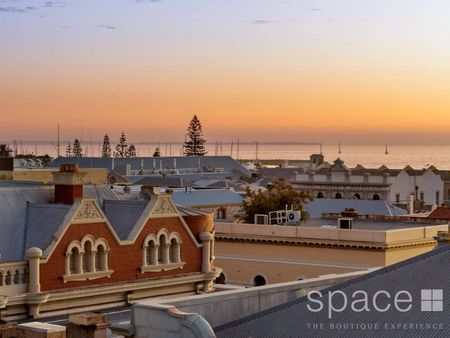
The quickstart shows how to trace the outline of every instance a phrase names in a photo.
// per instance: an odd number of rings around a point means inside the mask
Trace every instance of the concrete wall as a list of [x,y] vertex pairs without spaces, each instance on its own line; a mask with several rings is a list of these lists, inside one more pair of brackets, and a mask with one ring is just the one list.
[[374,250],[338,249],[329,247],[323,247],[287,245],[272,243],[243,242],[237,241],[223,241],[216,238],[215,249],[215,259],[214,264],[222,269],[226,284],[233,284],[253,286],[254,278],[258,275],[263,277],[267,284],[271,284],[315,277],[326,274],[338,274],[359,271],[370,268],[385,265],[385,252]]
[[[306,295],[310,291],[323,289],[363,275],[369,271],[337,275],[330,275],[302,281],[276,284],[277,285],[241,289],[187,297],[178,298],[167,300],[152,300],[140,302],[133,307],[133,321],[139,320],[139,332],[135,332],[139,337],[144,333],[154,332],[152,326],[157,328],[160,337],[169,336],[163,334],[162,326],[163,320],[167,322],[167,330],[173,330],[173,313],[198,314],[205,319],[213,328],[264,310],[299,298]],[[145,323],[141,318],[153,318]],[[161,311],[166,311],[165,315],[161,316]],[[147,331],[142,327],[147,324]]]
[[386,244],[407,239],[422,239],[431,238],[436,235],[438,231],[444,231],[447,225],[432,225],[425,227],[418,227],[394,230],[381,231],[379,230],[352,230],[323,228],[300,226],[284,226],[262,225],[235,223],[224,223],[216,222],[216,233],[221,234],[244,235],[271,237],[286,237],[296,239],[312,239],[323,240],[325,239],[332,240],[373,243]]
[[448,224],[440,225],[383,231],[330,229],[287,226],[266,226],[247,224],[216,223],[215,259],[214,264],[222,269],[226,284],[253,285],[256,276],[262,276],[266,283],[270,284],[316,277],[324,274],[353,272],[380,266],[384,266],[398,262],[432,250],[437,244],[433,238],[440,231],[447,231]]

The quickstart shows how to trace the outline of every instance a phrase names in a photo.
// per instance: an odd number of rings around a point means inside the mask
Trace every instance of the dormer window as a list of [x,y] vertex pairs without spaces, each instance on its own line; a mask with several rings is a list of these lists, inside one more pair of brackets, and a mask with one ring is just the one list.
[[64,282],[71,281],[81,281],[95,279],[105,277],[110,277],[113,271],[108,269],[108,258],[109,246],[105,239],[95,239],[93,236],[87,235],[80,241],[74,241],[70,243],[66,251],[66,262],[65,273],[63,277]]
[[162,229],[156,234],[149,234],[144,241],[143,248],[143,265],[141,268],[141,272],[153,272],[164,271],[181,268],[186,264],[181,261],[181,240],[179,235],[175,232],[171,233],[164,229]]

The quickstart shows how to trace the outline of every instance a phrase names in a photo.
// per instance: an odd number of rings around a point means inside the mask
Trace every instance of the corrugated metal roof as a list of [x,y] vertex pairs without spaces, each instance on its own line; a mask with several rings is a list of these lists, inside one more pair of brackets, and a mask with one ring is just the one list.
[[26,231],[22,256],[23,258],[25,255],[25,250],[32,247],[37,247],[43,249],[49,245],[53,236],[59,227],[63,222],[72,205],[52,204],[29,204],[27,211],[27,220]]
[[170,177],[152,176],[145,176],[135,180],[134,183],[136,185],[151,185],[157,187],[168,187],[175,188],[188,186],[192,186],[192,183],[179,177],[174,177],[168,176]]
[[[57,221],[61,219],[64,209],[59,209],[53,204],[54,198],[54,187],[49,185],[44,185],[37,183],[18,184],[16,181],[0,184],[0,262],[23,260],[23,256],[24,250],[28,249],[26,240],[36,244],[48,243],[54,234],[46,230],[59,226],[60,223],[56,225]],[[97,199],[98,203],[102,206],[104,200],[117,199],[113,192],[106,186],[84,186],[84,197]],[[41,231],[36,230],[39,226],[48,226],[48,229],[46,228]],[[30,237],[26,236],[28,231],[30,231]],[[27,230],[27,228],[31,223],[31,228]],[[47,217],[47,223],[44,222]]]
[[209,206],[221,206],[237,204],[241,204],[244,199],[241,195],[233,191],[226,189],[207,189],[197,190],[193,189],[186,192],[185,190],[181,190],[173,191],[172,195],[174,203],[185,206],[193,206],[191,207],[200,206],[206,207]]
[[[323,295],[321,299],[324,305],[329,303],[328,291],[340,290],[346,294],[349,300],[348,306],[341,312],[334,312],[331,319],[328,318],[328,309],[326,305],[320,312],[312,312],[307,308],[308,300],[306,296],[293,301],[215,328],[216,337],[255,337],[371,337],[450,337],[450,317],[448,311],[450,304],[450,296],[447,292],[450,288],[450,245],[444,247],[368,274],[321,291]],[[374,294],[381,290],[387,290],[391,296],[390,303],[397,292],[404,290],[409,292],[412,296],[412,309],[405,312],[398,312],[393,305],[385,312],[376,311],[370,302],[371,311],[356,312],[351,309],[350,303],[353,293],[359,290],[363,290],[368,294],[371,303]],[[421,289],[433,290],[443,290],[443,311],[421,311]],[[367,328],[369,323],[379,325],[379,329],[335,329],[337,324],[366,324]],[[442,325],[442,329],[412,329],[408,328],[410,324],[435,324]],[[342,295],[333,299],[334,308],[340,308],[344,304]],[[386,295],[381,295],[379,301],[379,306],[384,308],[387,304]],[[406,328],[393,329],[390,325],[405,324]],[[316,309],[318,304],[310,304]],[[408,304],[401,304],[402,309]],[[317,324],[316,329],[311,326]],[[356,307],[361,308],[361,303]],[[360,294],[357,298],[362,299]]]
[[382,200],[367,200],[345,199],[331,199],[321,198],[323,199],[316,198],[305,206],[306,211],[308,211],[311,219],[320,218],[323,213],[339,213],[343,211],[347,208],[352,208],[362,215],[382,215],[391,216],[406,215],[408,212]]
[[63,164],[77,164],[81,168],[105,168],[110,171],[114,169],[121,174],[126,174],[123,170],[126,165],[130,165],[132,171],[139,171],[143,165],[145,170],[154,168],[158,170],[161,166],[163,169],[170,168],[174,168],[174,160],[176,160],[176,167],[179,169],[210,169],[208,168],[222,169],[229,172],[236,170],[244,175],[250,176],[250,172],[239,163],[229,156],[202,156],[198,157],[162,157],[116,158],[83,157],[79,158],[74,158],[58,157],[49,164],[50,167],[58,167]]
[[12,188],[0,188],[0,262],[13,261],[18,261],[23,259],[23,252],[26,226],[27,202],[34,203],[46,203],[53,198],[53,190],[48,187],[37,187],[33,188],[17,187]]
[[121,240],[126,240],[128,236],[139,219],[148,203],[147,201],[141,201],[105,200],[104,205],[104,212],[117,234]]

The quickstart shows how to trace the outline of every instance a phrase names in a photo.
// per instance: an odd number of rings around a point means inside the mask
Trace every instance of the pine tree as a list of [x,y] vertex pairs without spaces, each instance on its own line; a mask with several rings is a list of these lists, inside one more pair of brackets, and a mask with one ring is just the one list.
[[124,132],[122,131],[119,141],[120,142],[116,145],[114,153],[114,157],[119,158],[123,158],[127,156],[127,152],[128,148],[126,141],[126,137]]
[[100,155],[104,158],[108,158],[111,157],[111,151],[110,142],[108,134],[105,134],[103,142],[102,151],[102,155]]
[[190,141],[185,141],[184,146],[184,154],[187,156],[203,156],[207,153],[205,147],[206,140],[203,137],[201,124],[196,115],[195,114],[189,125],[187,130]]
[[154,152],[153,155],[153,157],[159,157],[161,156],[159,147],[157,147]]
[[68,144],[66,148],[66,157],[72,157],[72,147],[70,142],[68,142]]
[[82,157],[83,155],[82,149],[80,143],[81,142],[77,139],[74,140],[73,149],[73,156],[76,157]]
[[130,145],[127,150],[126,157],[131,158],[135,158],[136,156],[136,149],[134,145],[135,144],[130,144]]

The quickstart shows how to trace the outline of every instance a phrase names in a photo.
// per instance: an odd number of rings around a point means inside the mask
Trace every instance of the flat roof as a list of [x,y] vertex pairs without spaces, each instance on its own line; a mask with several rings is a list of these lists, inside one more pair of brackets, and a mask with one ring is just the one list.
[[[357,230],[385,231],[387,230],[406,229],[411,228],[426,227],[440,225],[444,225],[448,223],[442,222],[435,223],[429,222],[397,221],[375,220],[357,219],[353,219],[353,224],[352,229]],[[322,228],[320,227],[326,228],[326,226],[338,226],[338,219],[326,218],[318,218],[316,219],[311,219],[304,222],[299,225],[301,227]]]

